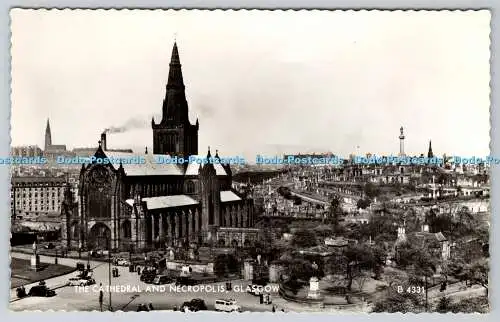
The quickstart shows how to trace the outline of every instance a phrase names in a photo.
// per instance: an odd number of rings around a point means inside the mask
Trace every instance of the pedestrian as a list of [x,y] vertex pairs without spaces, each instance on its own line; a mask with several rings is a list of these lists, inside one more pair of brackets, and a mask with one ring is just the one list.
[[100,311],[103,312],[103,296],[102,283],[100,283],[99,299]]
[[152,311],[154,310],[152,303],[150,302],[148,305],[149,310]]
[[276,309],[274,305],[272,307],[272,312],[275,313],[276,311]]

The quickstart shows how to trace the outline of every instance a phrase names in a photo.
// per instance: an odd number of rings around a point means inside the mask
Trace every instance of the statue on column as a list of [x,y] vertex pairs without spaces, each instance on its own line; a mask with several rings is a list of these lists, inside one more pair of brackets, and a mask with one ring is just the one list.
[[37,244],[35,240],[32,246],[34,256],[35,255],[37,255]]

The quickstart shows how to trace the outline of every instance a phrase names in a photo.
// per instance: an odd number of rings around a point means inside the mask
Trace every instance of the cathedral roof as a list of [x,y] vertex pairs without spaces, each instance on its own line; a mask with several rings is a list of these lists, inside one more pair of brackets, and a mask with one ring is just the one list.
[[[198,175],[199,171],[202,167],[202,165],[197,163],[190,163],[187,168],[186,171],[185,175]],[[217,163],[213,164],[213,165],[215,169],[217,177],[218,176],[226,176],[228,175],[222,164],[218,164]],[[203,159],[206,157],[198,155],[197,158]]]
[[232,191],[228,190],[229,191],[220,191],[220,196],[221,202],[228,202],[235,201],[239,201],[242,199]]
[[[169,157],[166,155],[161,155],[145,154],[110,151],[104,151],[106,157],[113,159],[117,159],[121,158],[128,159],[133,157],[144,158],[145,162],[144,164],[122,162],[123,168],[127,176],[153,176],[180,175],[184,175],[184,170],[182,166],[175,164],[171,164],[157,163],[157,159],[160,157]],[[116,162],[112,164],[115,170],[119,168],[120,164]]]
[[192,198],[186,195],[172,195],[168,196],[153,197],[143,198],[142,201],[146,202],[147,209],[162,209],[167,208],[187,206],[194,205],[198,204],[198,202]]

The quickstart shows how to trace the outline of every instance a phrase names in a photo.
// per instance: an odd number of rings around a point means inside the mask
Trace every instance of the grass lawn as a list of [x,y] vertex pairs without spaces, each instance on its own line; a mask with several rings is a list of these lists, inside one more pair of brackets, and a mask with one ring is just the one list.
[[13,258],[11,258],[11,288],[16,288],[20,286],[43,280],[62,275],[70,273],[77,269],[74,267],[70,267],[62,265],[49,264],[45,263],[41,263],[42,268],[38,271],[31,270],[30,265],[30,261],[28,260]]

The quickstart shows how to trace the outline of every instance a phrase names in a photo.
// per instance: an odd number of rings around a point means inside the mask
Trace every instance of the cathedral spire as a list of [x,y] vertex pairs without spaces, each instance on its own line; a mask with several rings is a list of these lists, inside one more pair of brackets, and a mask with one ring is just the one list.
[[210,146],[208,147],[207,160],[211,157]]
[[183,77],[182,72],[179,54],[178,49],[176,41],[173,46],[171,57],[169,74],[168,78],[167,91],[169,88],[184,89]]
[[429,143],[428,156],[428,158],[432,158],[433,157],[432,144],[430,139]]
[[51,136],[51,132],[49,119],[48,117],[46,125],[45,138],[45,150],[48,150],[49,148],[52,144]]

